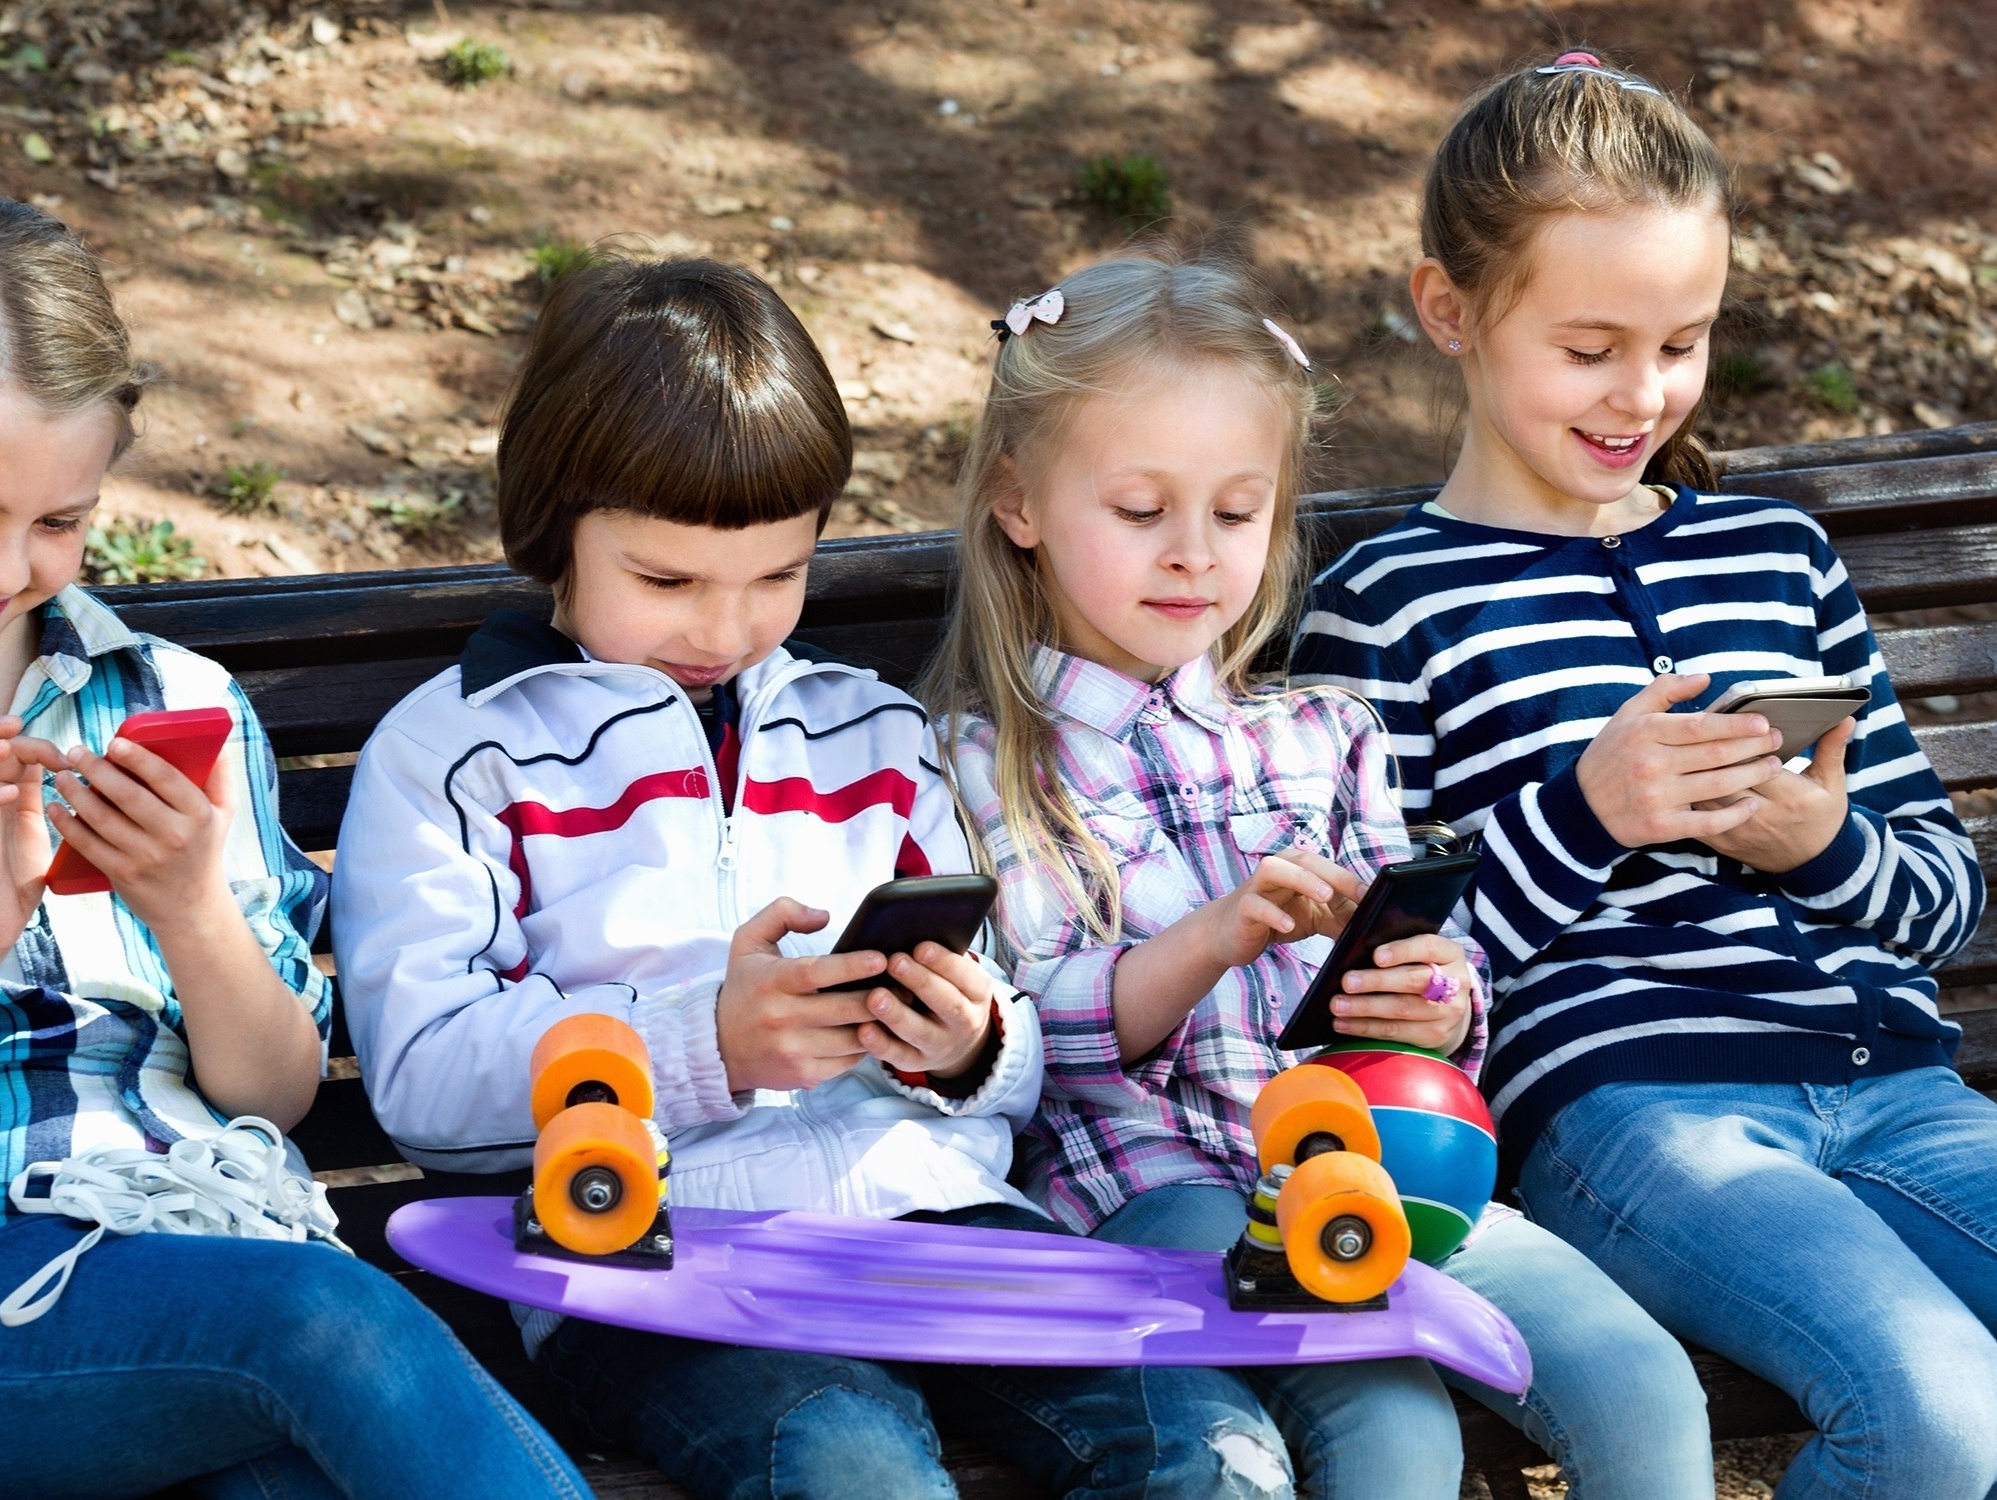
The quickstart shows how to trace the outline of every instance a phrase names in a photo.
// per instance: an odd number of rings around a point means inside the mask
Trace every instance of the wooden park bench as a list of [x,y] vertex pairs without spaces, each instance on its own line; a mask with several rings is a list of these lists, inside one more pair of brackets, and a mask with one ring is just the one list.
[[[1877,627],[1885,660],[1904,702],[1957,698],[1970,709],[1916,724],[1916,735],[1951,790],[1997,786],[1997,422],[1935,432],[1737,452],[1726,456],[1727,488],[1790,499],[1814,513],[1832,534]],[[548,591],[495,565],[388,572],[117,587],[98,591],[130,623],[217,659],[233,671],[260,713],[279,756],[309,761],[281,771],[283,821],[303,849],[332,848],[351,779],[347,761],[402,695],[453,662],[467,635],[497,606],[548,612]],[[330,1187],[345,1238],[362,1257],[389,1270],[455,1328],[474,1353],[569,1445],[602,1495],[664,1497],[677,1493],[640,1460],[593,1452],[549,1404],[503,1305],[406,1266],[386,1248],[383,1224],[396,1206],[426,1196],[514,1191],[524,1179],[427,1175],[406,1164],[373,1117],[336,1011],[330,1077],[295,1138]],[[817,551],[800,638],[906,685],[933,644],[952,568],[952,537],[936,533],[829,540]],[[1997,1091],[1997,990],[1977,990],[1997,981],[1997,915],[1988,915],[1972,944],[1940,975],[1944,1004],[1966,1027],[1955,1064],[1975,1088]],[[1803,1431],[1807,1423],[1781,1392],[1716,1357],[1695,1350],[1717,1439]],[[1391,524],[1434,486],[1313,495],[1303,509],[1319,562]],[[1482,1472],[1498,1500],[1527,1496],[1521,1469],[1547,1460],[1489,1411],[1462,1404],[1470,1469]],[[1030,1497],[1019,1475],[956,1443],[948,1455],[966,1497]],[[1986,873],[1997,867],[1997,816],[1970,820]]]

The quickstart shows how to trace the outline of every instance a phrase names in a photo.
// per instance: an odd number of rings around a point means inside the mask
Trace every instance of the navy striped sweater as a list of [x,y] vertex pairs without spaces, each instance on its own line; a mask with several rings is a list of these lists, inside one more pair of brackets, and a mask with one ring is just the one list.
[[[1483,1081],[1514,1169],[1555,1112],[1599,1084],[1624,1080],[1845,1082],[1869,1074],[1946,1062],[1961,1031],[1939,1015],[1928,969],[1968,941],[1980,915],[1984,888],[1972,846],[1899,708],[1847,572],[1816,522],[1786,502],[1681,491],[1657,521],[1619,537],[1562,537],[1469,524],[1426,506],[1348,552],[1315,580],[1290,662],[1293,683],[1333,682],[1370,698],[1386,718],[1402,773],[1405,814],[1483,830],[1486,852],[1471,899],[1473,930],[1490,955],[1496,989]],[[1783,876],[1764,875],[1692,842],[1627,851],[1608,834],[1582,797],[1574,768],[1584,747],[1624,700],[1659,672],[1712,673],[1697,709],[1739,679],[1850,674],[1873,690],[1847,754],[1850,819],[1823,854]]]

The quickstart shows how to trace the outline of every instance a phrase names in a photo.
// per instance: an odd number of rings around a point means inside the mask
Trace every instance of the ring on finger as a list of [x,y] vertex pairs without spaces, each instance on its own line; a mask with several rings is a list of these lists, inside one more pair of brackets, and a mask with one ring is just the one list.
[[1462,982],[1457,978],[1444,972],[1440,965],[1430,962],[1428,982],[1422,992],[1422,998],[1437,1004],[1447,1004],[1456,1000],[1461,992]]

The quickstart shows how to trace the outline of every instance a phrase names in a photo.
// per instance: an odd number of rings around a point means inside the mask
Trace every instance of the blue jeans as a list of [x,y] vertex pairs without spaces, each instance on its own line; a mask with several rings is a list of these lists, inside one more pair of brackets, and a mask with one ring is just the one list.
[[1818,1430],[1783,1478],[1779,1499],[1980,1500],[1997,1492],[1997,1105],[1968,1089],[1952,1071],[1934,1066],[1841,1085],[1621,1083],[1599,1087],[1559,1112],[1527,1158],[1519,1189],[1534,1218],[1589,1255],[1670,1330],[1755,1372],[1792,1395]]
[[[36,1322],[0,1330],[1,1492],[41,1497],[146,1495],[185,1481],[210,1500],[404,1500],[408,1497],[586,1497],[590,1491],[557,1446],[491,1379],[440,1321],[384,1273],[326,1246],[155,1234],[106,1238],[82,1259],[60,1301]],[[71,1221],[40,1217],[0,1223],[0,1287],[11,1289],[74,1241],[82,1229]]]
[[[1418,1359],[1242,1370],[1298,1454],[1304,1494],[1455,1497],[1462,1464],[1460,1429],[1444,1384],[1462,1390],[1521,1428],[1562,1464],[1574,1500],[1695,1500],[1713,1495],[1713,1472],[1703,1392],[1683,1348],[1580,1254],[1521,1218],[1490,1221],[1439,1269],[1486,1297],[1511,1318],[1533,1353],[1534,1382],[1524,1401]],[[1235,1243],[1247,1218],[1244,1195],[1216,1184],[1183,1184],[1152,1190],[1125,1204],[1096,1233],[1123,1242],[1221,1251]]]
[[[601,1440],[641,1452],[701,1500],[950,1500],[957,1492],[941,1461],[937,1424],[966,1434],[1027,1471],[1044,1489],[1078,1500],[1285,1500],[1293,1493],[1282,1440],[1240,1380],[1225,1371],[1155,1367],[1095,1369],[900,1364],[701,1342],[568,1319],[543,1344],[538,1361],[580,1422]],[[1036,1232],[1063,1232],[1050,1221],[1021,1209],[994,1205],[926,1219]]]

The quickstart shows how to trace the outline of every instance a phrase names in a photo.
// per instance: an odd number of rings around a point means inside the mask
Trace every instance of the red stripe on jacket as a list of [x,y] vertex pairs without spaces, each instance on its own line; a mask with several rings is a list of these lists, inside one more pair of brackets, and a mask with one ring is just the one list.
[[846,822],[872,806],[889,806],[905,820],[912,810],[917,790],[915,781],[896,769],[884,768],[829,792],[819,792],[807,778],[799,777],[767,782],[750,779],[743,786],[742,809],[762,814],[796,811],[808,812],[827,822]]

